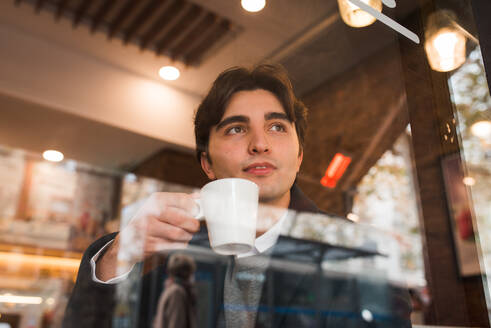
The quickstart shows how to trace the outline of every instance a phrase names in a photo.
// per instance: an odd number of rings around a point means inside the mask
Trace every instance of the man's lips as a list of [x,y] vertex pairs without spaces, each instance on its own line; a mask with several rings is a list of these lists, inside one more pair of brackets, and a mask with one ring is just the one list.
[[245,172],[254,175],[267,175],[269,174],[277,168],[272,164],[267,162],[261,162],[259,163],[254,163],[249,165],[242,170]]

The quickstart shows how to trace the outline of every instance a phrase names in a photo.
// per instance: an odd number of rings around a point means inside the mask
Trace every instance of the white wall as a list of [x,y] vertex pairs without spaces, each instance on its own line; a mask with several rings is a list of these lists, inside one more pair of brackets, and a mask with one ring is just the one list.
[[200,100],[198,96],[183,92],[134,73],[44,38],[37,37],[13,25],[0,23],[0,91],[4,93],[87,118],[172,143],[188,147],[194,147],[192,116]]

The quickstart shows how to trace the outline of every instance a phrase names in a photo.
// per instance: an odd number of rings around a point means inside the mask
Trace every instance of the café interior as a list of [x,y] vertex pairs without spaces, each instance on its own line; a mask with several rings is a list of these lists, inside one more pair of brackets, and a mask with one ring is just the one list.
[[[282,65],[290,77],[295,94],[309,109],[307,137],[296,183],[324,214],[311,216],[297,213],[289,229],[282,231],[284,250],[271,258],[266,302],[255,309],[264,327],[328,327],[326,313],[344,316],[350,327],[400,327],[391,322],[391,298],[378,302],[392,287],[407,290],[411,306],[410,323],[415,327],[490,327],[491,309],[491,198],[491,99],[488,81],[491,70],[491,3],[485,0],[285,0],[5,0],[0,2],[0,327],[61,327],[83,253],[93,240],[126,227],[141,202],[156,192],[197,192],[209,181],[196,158],[193,119],[196,109],[219,73],[231,67],[273,63]],[[217,298],[211,296],[220,284],[214,272],[224,272],[227,258],[199,245],[187,250],[197,262],[196,283],[199,327],[216,327],[219,320]],[[116,300],[113,327],[137,327],[141,285],[136,277],[132,287],[125,286],[134,297]],[[351,288],[345,297],[346,308],[324,309],[326,300],[337,295],[336,285],[324,280],[350,276]],[[310,286],[286,302],[281,283],[300,275],[308,277]],[[152,299],[143,303],[150,318],[154,313],[165,275],[163,271]],[[293,325],[279,319],[280,315],[296,315]]]

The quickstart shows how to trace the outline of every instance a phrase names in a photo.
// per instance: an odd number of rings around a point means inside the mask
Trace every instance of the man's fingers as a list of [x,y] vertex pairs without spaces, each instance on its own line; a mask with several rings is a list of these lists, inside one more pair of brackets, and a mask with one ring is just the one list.
[[146,250],[146,252],[152,254],[156,252],[160,252],[179,249],[183,249],[187,248],[187,243],[177,242],[164,239],[155,237],[151,237],[147,239]]
[[199,229],[199,225],[200,225],[198,220],[190,216],[188,212],[181,209],[169,206],[160,215],[156,217],[159,221],[167,223],[171,225],[185,230],[191,233],[196,233]]
[[157,205],[159,209],[159,213],[163,213],[165,211],[170,207],[178,208],[184,210],[192,216],[198,214],[199,207],[194,199],[190,195],[182,193],[154,193],[152,196]]
[[158,218],[153,218],[153,220],[149,220],[149,223],[147,227],[147,235],[150,236],[174,242],[187,242],[192,239],[193,234],[189,230],[185,230],[184,228],[163,221]]

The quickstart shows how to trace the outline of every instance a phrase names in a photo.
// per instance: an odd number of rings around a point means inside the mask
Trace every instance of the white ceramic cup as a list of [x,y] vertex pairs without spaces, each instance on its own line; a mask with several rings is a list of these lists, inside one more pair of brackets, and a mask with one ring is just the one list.
[[200,196],[196,201],[200,208],[197,218],[206,220],[210,244],[213,250],[217,253],[224,255],[235,255],[248,252],[253,249],[255,241],[259,191],[259,187],[255,183],[245,179],[235,178],[226,178],[213,181],[207,184],[201,189]]

